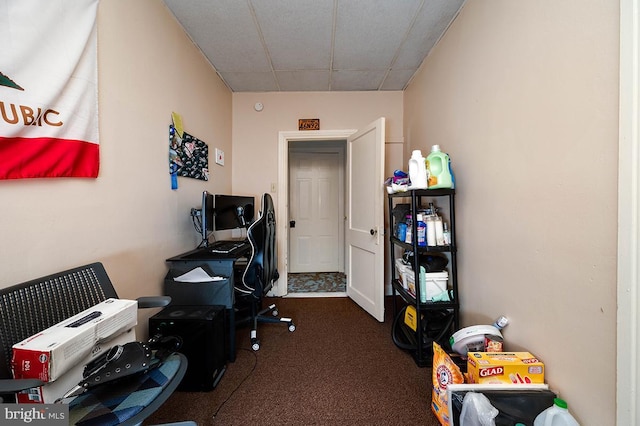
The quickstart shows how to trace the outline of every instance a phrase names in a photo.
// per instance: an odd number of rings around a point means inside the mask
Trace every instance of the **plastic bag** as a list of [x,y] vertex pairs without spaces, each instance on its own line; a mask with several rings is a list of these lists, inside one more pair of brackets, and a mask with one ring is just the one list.
[[484,394],[473,392],[469,392],[464,396],[460,419],[460,426],[495,426],[495,419],[499,412],[495,407],[493,407],[488,398]]

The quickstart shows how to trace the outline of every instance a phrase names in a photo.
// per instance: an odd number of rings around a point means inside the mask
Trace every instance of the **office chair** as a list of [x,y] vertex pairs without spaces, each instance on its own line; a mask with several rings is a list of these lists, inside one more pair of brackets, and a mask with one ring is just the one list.
[[[13,397],[16,392],[43,385],[38,379],[12,379],[11,366],[12,346],[21,341],[109,298],[117,298],[117,294],[102,264],[94,263],[0,289],[0,403],[16,401]],[[137,425],[154,412],[171,394],[180,382],[186,371],[187,361],[183,354],[173,353],[167,357],[162,365],[150,373],[119,383],[96,387],[70,401],[70,417],[78,419],[77,425],[106,425],[110,424]],[[170,301],[170,297],[140,297],[137,304],[140,308],[166,306]],[[109,388],[110,394],[108,401],[105,397],[103,388]],[[118,390],[121,396],[113,396]],[[143,395],[153,397],[144,399]]]
[[236,325],[251,324],[250,336],[252,350],[257,351],[260,347],[260,343],[257,337],[257,324],[261,322],[287,324],[290,332],[295,331],[295,326],[291,318],[278,317],[278,312],[274,303],[261,310],[263,298],[272,287],[274,282],[279,276],[277,268],[276,223],[273,200],[267,192],[262,195],[259,217],[247,228],[247,237],[251,246],[251,255],[242,274],[241,281],[236,283],[235,288],[238,295],[248,303],[249,315],[237,321]]

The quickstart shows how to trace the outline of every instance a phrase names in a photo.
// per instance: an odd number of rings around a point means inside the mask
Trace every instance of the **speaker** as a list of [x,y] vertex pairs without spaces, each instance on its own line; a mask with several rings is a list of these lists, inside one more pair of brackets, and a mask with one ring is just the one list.
[[209,391],[215,388],[226,369],[225,334],[225,307],[216,305],[170,305],[149,319],[149,336],[176,336],[182,340],[182,347],[177,351],[184,354],[188,361],[188,367],[184,377],[177,389],[183,391]]

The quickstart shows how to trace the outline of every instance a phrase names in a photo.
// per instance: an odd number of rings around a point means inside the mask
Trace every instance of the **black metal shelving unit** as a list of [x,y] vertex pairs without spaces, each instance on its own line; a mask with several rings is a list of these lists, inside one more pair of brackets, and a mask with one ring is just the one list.
[[[388,195],[389,217],[390,228],[388,233],[390,244],[391,280],[394,299],[394,319],[398,316],[403,308],[398,308],[398,304],[415,306],[416,312],[416,332],[409,328],[400,320],[398,325],[394,328],[394,340],[401,339],[405,346],[413,347],[410,351],[417,365],[423,367],[431,365],[433,355],[431,342],[446,340],[459,328],[459,305],[457,267],[457,256],[455,214],[455,189],[425,189],[396,193]],[[419,282],[420,256],[432,253],[444,254],[448,259],[448,285],[450,302],[431,302],[421,303]],[[450,246],[418,246],[416,217],[419,210],[427,207],[430,201],[440,208],[444,218],[449,224],[451,239]],[[409,204],[412,217],[412,242],[408,243],[400,240],[395,236],[396,220],[393,215],[394,207],[399,204]],[[395,260],[400,252],[409,251],[414,252],[412,268],[415,280],[415,296],[404,288],[398,275]],[[446,200],[446,210],[442,211],[442,204],[437,201]]]

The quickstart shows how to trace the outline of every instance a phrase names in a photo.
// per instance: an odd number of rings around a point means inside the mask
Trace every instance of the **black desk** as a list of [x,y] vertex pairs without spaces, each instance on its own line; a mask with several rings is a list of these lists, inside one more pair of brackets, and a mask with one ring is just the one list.
[[[204,247],[165,260],[169,263],[170,270],[165,280],[164,287],[165,294],[172,297],[171,305],[225,305],[228,321],[228,360],[234,362],[236,357],[235,314],[234,310],[235,300],[234,291],[235,271],[246,259],[252,249],[248,242],[246,247],[242,247],[229,254],[217,253],[212,253],[210,248]],[[205,265],[215,274],[227,278],[226,280],[194,283],[176,282],[173,278],[197,267]]]

